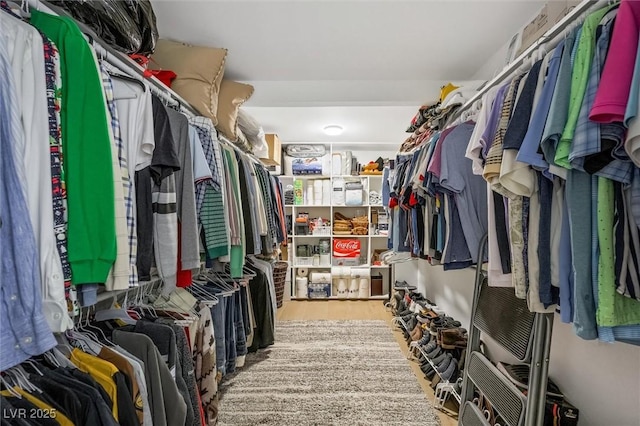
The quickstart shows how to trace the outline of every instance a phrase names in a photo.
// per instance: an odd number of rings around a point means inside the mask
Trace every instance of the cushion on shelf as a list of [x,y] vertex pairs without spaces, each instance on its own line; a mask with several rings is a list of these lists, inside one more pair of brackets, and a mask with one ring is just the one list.
[[267,151],[268,155],[268,147],[264,130],[257,120],[241,108],[238,111],[238,115],[237,120],[239,128],[245,136],[251,146],[251,150],[255,154],[259,152]]
[[170,87],[193,106],[198,112],[211,119],[217,125],[218,100],[221,84],[223,78],[227,49],[188,45],[183,43],[160,39],[152,58],[152,62],[163,69],[174,71],[177,75]]
[[237,141],[239,136],[238,129],[238,111],[241,105],[251,97],[254,90],[253,86],[226,79],[223,79],[220,88],[218,102],[217,121],[216,128],[228,139],[233,142]]

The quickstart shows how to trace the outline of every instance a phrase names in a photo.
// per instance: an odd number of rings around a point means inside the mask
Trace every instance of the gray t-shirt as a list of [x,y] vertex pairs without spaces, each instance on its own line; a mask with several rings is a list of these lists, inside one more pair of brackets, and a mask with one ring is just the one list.
[[478,262],[477,255],[480,241],[487,231],[488,224],[487,209],[487,198],[486,181],[480,176],[473,174],[472,161],[465,157],[465,152],[475,125],[469,121],[458,126],[448,134],[442,144],[440,186],[454,194],[461,225],[473,262]]

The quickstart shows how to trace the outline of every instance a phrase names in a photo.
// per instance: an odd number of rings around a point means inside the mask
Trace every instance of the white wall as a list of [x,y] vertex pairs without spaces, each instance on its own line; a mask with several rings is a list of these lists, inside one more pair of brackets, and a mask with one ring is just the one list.
[[[557,314],[554,323],[550,361],[550,376],[565,394],[568,400],[580,410],[580,426],[640,426],[640,347],[622,343],[608,344],[592,341],[585,341],[574,335],[571,324],[562,324]],[[412,284],[417,284],[427,297],[431,299],[451,315],[466,325],[470,324],[471,307],[475,270],[469,269],[458,271],[443,271],[442,267],[433,267],[423,260],[395,265],[396,279],[403,279]],[[508,359],[506,352],[500,350],[489,341],[487,347],[494,360],[514,361]]]

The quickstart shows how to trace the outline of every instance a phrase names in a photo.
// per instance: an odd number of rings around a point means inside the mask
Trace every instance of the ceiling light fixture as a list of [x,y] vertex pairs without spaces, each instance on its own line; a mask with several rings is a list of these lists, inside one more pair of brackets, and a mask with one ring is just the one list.
[[338,125],[330,125],[325,127],[323,129],[325,133],[326,134],[330,136],[337,136],[343,133],[344,128]]

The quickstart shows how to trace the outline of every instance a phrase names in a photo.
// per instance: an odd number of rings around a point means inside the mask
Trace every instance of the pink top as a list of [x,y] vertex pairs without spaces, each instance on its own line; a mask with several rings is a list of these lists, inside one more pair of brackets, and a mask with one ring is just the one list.
[[431,173],[439,179],[440,178],[441,168],[442,144],[445,140],[449,133],[451,133],[455,127],[451,127],[444,130],[441,134],[436,144],[432,157],[430,164],[428,165],[427,172]]
[[601,123],[623,122],[629,95],[638,45],[638,38],[640,31],[640,1],[634,0],[622,0],[615,22],[610,47],[594,103],[589,118],[593,121]]

